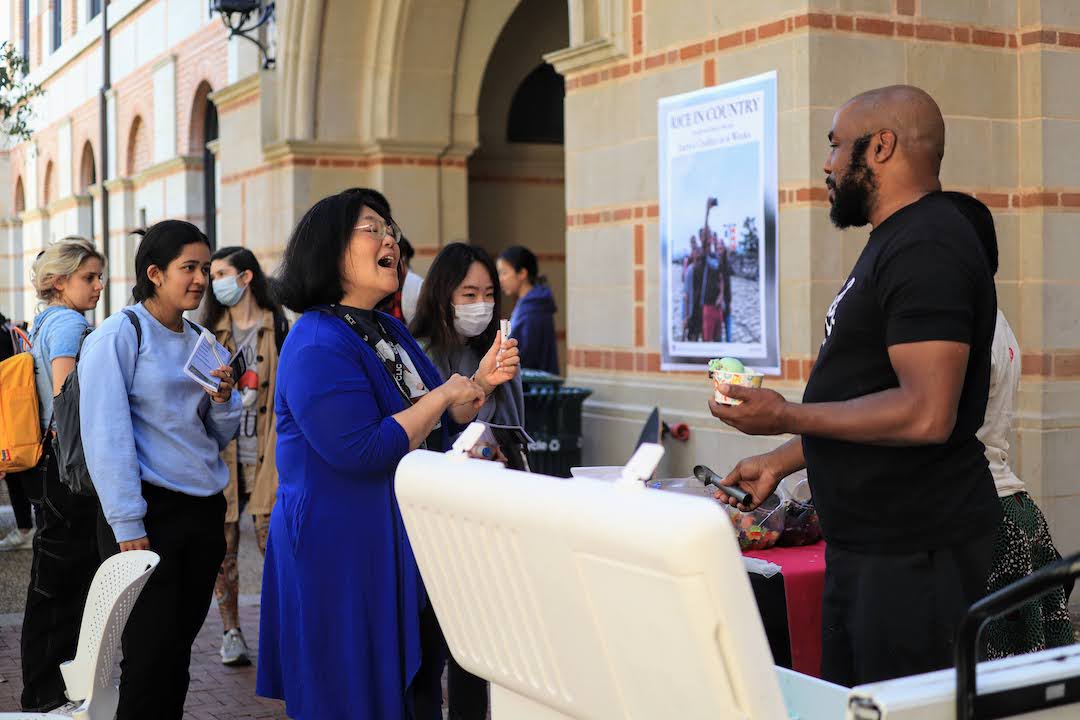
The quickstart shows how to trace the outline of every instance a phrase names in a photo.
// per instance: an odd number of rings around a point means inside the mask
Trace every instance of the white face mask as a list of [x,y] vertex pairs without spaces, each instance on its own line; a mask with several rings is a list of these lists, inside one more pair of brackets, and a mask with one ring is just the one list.
[[455,330],[464,337],[469,338],[475,337],[483,333],[489,325],[493,316],[494,302],[480,302],[453,306],[455,315],[454,324]]

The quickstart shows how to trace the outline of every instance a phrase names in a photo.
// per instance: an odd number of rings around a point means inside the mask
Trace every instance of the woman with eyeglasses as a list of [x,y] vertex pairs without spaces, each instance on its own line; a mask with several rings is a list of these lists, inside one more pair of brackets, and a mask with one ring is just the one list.
[[441,718],[441,666],[446,653],[406,534],[394,493],[394,474],[401,459],[416,447],[445,450],[447,436],[475,418],[486,397],[483,387],[500,386],[517,376],[517,348],[510,348],[476,381],[455,374],[444,381],[400,321],[372,309],[398,287],[399,234],[383,196],[369,189],[350,189],[317,202],[302,218],[290,238],[279,275],[281,300],[300,315],[279,358],[275,407],[278,419],[279,492],[272,515],[263,579],[257,694],[284,700],[290,718],[344,718],[382,720]]

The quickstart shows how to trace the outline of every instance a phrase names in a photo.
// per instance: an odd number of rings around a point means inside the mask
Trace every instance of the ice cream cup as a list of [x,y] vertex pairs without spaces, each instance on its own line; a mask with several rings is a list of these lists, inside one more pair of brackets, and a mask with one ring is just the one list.
[[762,384],[763,374],[747,368],[741,372],[735,372],[723,370],[714,370],[709,373],[714,385],[714,400],[718,403],[732,406],[742,404],[741,400],[734,399],[722,394],[719,389],[721,384],[736,385],[755,388],[760,388]]

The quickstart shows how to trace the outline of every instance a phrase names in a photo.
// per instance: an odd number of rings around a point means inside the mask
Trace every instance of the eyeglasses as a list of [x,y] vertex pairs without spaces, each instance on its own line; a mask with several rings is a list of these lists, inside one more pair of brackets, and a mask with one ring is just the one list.
[[387,223],[381,219],[364,221],[360,224],[354,226],[353,230],[367,233],[380,240],[388,235],[397,245],[402,235],[400,228],[394,223]]

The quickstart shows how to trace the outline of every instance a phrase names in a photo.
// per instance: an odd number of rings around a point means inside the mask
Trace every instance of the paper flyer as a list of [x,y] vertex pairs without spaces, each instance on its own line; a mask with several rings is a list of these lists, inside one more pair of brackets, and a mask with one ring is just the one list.
[[210,376],[212,372],[227,364],[231,356],[226,348],[220,344],[209,330],[203,330],[185,365],[184,372],[195,381],[212,392],[216,392],[220,384],[220,379]]

